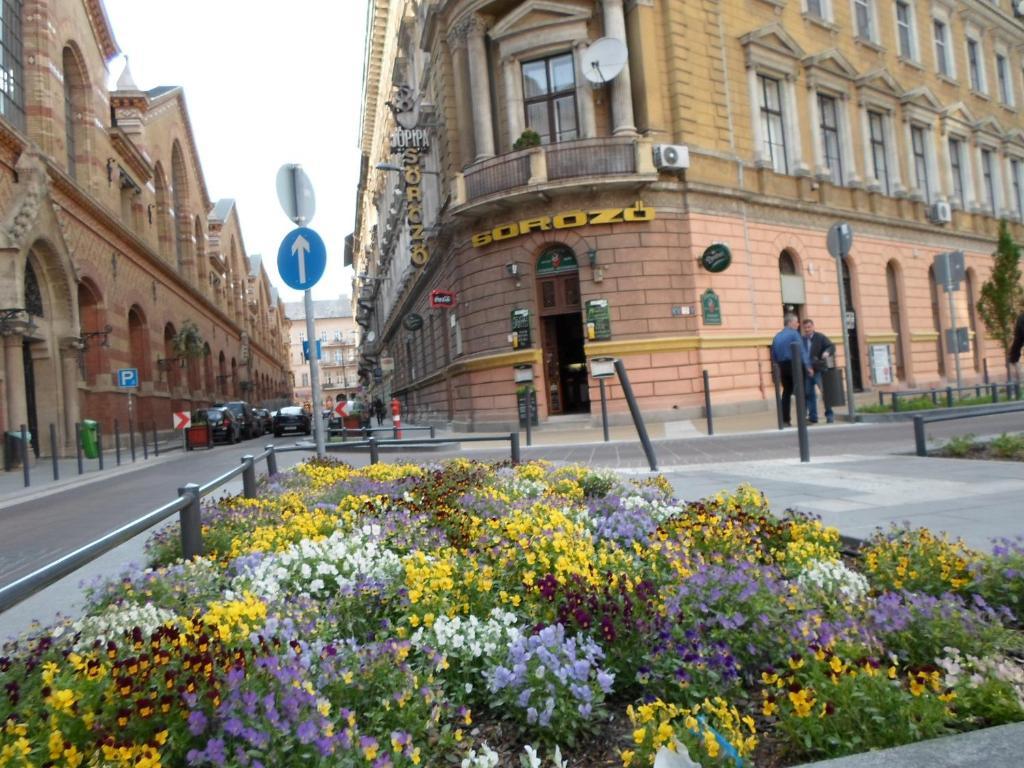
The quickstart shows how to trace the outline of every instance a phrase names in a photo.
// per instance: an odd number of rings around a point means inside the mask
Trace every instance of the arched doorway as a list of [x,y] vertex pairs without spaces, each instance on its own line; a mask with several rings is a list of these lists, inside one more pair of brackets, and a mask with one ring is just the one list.
[[859,342],[858,322],[854,299],[849,257],[841,260],[843,275],[843,288],[846,306],[846,317],[841,319],[846,324],[849,343],[848,358],[855,390],[859,391],[863,390],[863,382]]
[[939,376],[944,378],[946,373],[944,344],[942,338],[942,327],[940,314],[939,295],[939,289],[935,277],[935,273],[934,266],[929,266],[928,279],[930,294],[932,317],[934,331],[936,335],[936,369]]
[[222,350],[219,354],[218,367],[217,386],[216,390],[220,400],[226,399],[227,395],[227,385],[228,377],[226,357]]
[[[78,285],[78,298],[80,326],[83,335],[91,333],[102,332],[105,326],[105,314],[100,306],[100,291],[90,280],[84,279]],[[95,385],[97,375],[106,371],[104,351],[100,338],[87,338],[87,345],[80,355],[82,378],[90,385]]]
[[555,245],[545,250],[536,261],[536,277],[544,373],[548,414],[590,413],[589,390],[581,309],[578,262],[572,249],[563,245]]
[[213,365],[212,354],[209,344],[205,342],[204,346],[203,363],[203,380],[205,397],[209,398],[214,397],[215,387],[215,381]]
[[805,285],[796,255],[791,250],[787,249],[780,253],[778,263],[779,269],[783,316],[787,313],[796,314],[798,318],[803,319],[803,308],[806,301]]

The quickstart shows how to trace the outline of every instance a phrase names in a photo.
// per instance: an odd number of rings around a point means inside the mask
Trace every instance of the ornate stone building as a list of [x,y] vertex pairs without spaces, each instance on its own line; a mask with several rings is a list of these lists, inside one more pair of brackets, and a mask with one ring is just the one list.
[[[850,345],[839,353],[861,390],[955,383],[955,359],[945,331],[955,325],[970,344],[959,356],[965,383],[1004,372],[1001,348],[987,336],[974,307],[991,265],[999,219],[1008,219],[1018,241],[1024,234],[1024,24],[1010,0],[728,0],[434,0],[374,0],[368,27],[362,145],[365,161],[352,248],[365,376],[387,356],[396,366],[387,383],[415,416],[473,428],[506,426],[516,418],[516,392],[532,374],[542,418],[589,412],[597,390],[586,365],[595,357],[621,357],[647,415],[667,420],[699,411],[705,369],[717,404],[738,409],[771,407],[773,389],[767,347],[789,307],[841,342],[841,321],[849,327]],[[933,273],[936,254],[964,251],[966,268],[951,312]],[[825,234],[837,221],[849,222],[856,237],[839,281]],[[435,290],[454,292],[454,305],[430,306]],[[840,282],[848,313],[839,317]],[[615,386],[612,409],[625,410]]]
[[0,429],[15,430],[24,424],[33,431],[35,452],[49,452],[49,424],[57,427],[58,451],[73,451],[74,424],[83,417],[101,420],[109,430],[115,417],[126,430],[129,416],[126,390],[117,386],[116,369],[138,368],[140,381],[133,404],[135,421],[170,429],[171,412],[237,396],[257,402],[289,393],[284,311],[258,258],[246,255],[237,213],[232,200],[210,201],[181,87],[139,89],[126,69],[114,91],[107,91],[108,63],[119,51],[101,0],[58,0],[50,2],[3,0],[0,93],[0,328],[4,343]]
[[[349,296],[342,295],[336,300],[313,300],[315,338],[320,342],[319,377],[323,399],[322,408],[347,399],[358,393],[360,386],[357,362],[357,335]],[[303,301],[285,303],[285,310],[289,325],[290,361],[294,379],[291,397],[295,403],[304,403],[312,401],[312,390],[309,375],[309,364],[304,355],[303,345],[306,340],[305,310]]]

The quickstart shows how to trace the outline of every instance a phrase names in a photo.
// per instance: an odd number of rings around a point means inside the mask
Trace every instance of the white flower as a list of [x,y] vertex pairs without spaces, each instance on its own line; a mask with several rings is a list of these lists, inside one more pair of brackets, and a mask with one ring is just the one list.
[[797,584],[804,588],[813,588],[852,603],[859,602],[867,596],[869,589],[869,584],[863,575],[852,570],[839,560],[817,560],[810,562],[797,577]]
[[72,630],[82,634],[74,647],[76,651],[88,648],[97,641],[103,644],[112,639],[119,639],[124,633],[138,627],[146,638],[166,622],[175,621],[177,617],[174,612],[154,606],[151,602],[144,605],[109,606],[103,613],[81,619],[72,625]]
[[521,756],[520,761],[523,768],[541,768],[541,761],[535,748],[530,745],[525,745],[524,748],[525,755]]

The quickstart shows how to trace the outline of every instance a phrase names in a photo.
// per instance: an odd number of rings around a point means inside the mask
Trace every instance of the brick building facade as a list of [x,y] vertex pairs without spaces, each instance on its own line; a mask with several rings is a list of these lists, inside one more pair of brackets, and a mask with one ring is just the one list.
[[[974,307],[991,267],[999,219],[1007,219],[1017,241],[1024,237],[1024,26],[1010,1],[864,0],[846,4],[825,0],[581,0],[553,3],[542,0],[377,0],[371,4],[362,133],[364,162],[353,247],[364,374],[385,356],[395,359],[391,385],[413,416],[473,428],[503,427],[515,421],[517,378],[532,370],[542,418],[589,411],[598,390],[586,367],[593,357],[621,357],[646,414],[666,421],[700,411],[703,369],[709,371],[716,403],[740,409],[773,407],[768,346],[787,308],[816,320],[819,329],[841,342],[838,279],[824,236],[833,222],[848,221],[856,236],[843,276],[851,349],[839,351],[860,389],[930,386],[956,380],[945,328],[966,328],[971,350],[960,355],[965,384],[1004,371],[1002,350],[986,333]],[[963,250],[967,266],[952,317],[931,268],[937,253]],[[438,289],[456,292],[455,307],[431,308],[429,294]],[[625,412],[621,392],[612,386],[612,410]]]
[[[57,427],[59,452],[73,451],[74,424],[83,417],[128,425],[128,400],[115,379],[116,369],[137,367],[140,377],[132,418],[163,429],[171,427],[171,412],[237,396],[256,402],[288,393],[287,342],[283,309],[258,258],[246,255],[237,212],[231,199],[213,203],[206,188],[181,87],[140,90],[126,69],[113,92],[108,90],[108,62],[119,52],[101,0],[3,0],[3,80],[0,86],[0,294],[0,328],[4,343],[0,428],[7,430],[26,424],[36,436],[36,451],[49,453],[48,425]],[[192,355],[181,354],[184,337],[190,335]]]

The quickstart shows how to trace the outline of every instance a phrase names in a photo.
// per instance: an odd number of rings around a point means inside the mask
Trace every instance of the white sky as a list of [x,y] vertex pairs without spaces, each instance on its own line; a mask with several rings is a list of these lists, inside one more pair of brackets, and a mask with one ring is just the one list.
[[[353,230],[359,167],[358,143],[366,0],[153,0],[104,0],[118,47],[130,58],[133,80],[143,91],[162,85],[182,85],[208,192],[213,203],[222,198],[235,198],[247,254],[262,254],[267,273],[285,301],[301,300],[302,294],[285,286],[277,271],[277,247],[293,225],[279,207],[275,184],[277,170],[284,163],[301,163],[314,185],[317,211],[310,225],[326,243],[328,263],[324,277],[313,289],[314,299],[328,299],[351,292],[352,269],[342,268],[344,237]],[[110,86],[116,82],[124,67],[123,56],[110,62]]]

